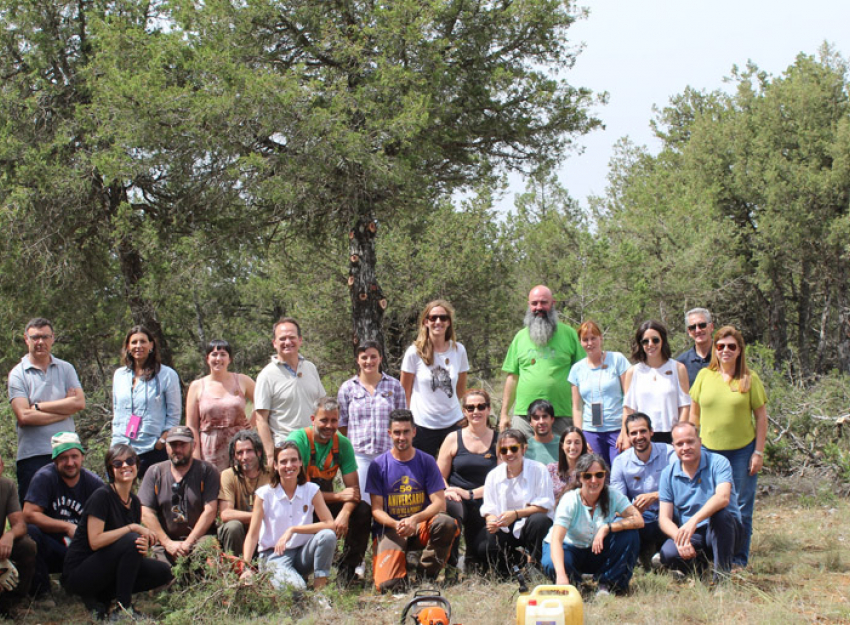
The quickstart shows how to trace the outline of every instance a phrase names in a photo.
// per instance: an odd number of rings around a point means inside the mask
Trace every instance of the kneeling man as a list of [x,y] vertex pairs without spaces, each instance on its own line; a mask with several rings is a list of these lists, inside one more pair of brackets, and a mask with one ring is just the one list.
[[733,554],[740,548],[743,537],[743,527],[730,463],[723,456],[709,452],[701,447],[701,440],[694,425],[688,422],[679,422],[671,429],[672,441],[678,460],[673,462],[663,471],[659,488],[659,527],[669,538],[661,548],[661,563],[681,572],[700,555],[712,559],[715,578],[731,570]]
[[453,543],[459,532],[456,522],[445,511],[445,483],[434,459],[430,454],[419,452],[412,445],[415,432],[412,413],[405,409],[395,409],[390,415],[389,432],[393,447],[374,460],[369,467],[366,488],[371,497],[372,514],[375,522],[376,544],[373,548],[374,582],[379,591],[387,591],[407,582],[406,555],[407,550],[422,550],[420,565],[426,580],[435,580],[445,565]]

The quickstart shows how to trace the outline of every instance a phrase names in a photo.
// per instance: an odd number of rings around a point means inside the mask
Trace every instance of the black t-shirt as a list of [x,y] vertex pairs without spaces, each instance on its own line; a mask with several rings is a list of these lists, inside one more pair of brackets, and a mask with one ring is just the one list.
[[53,463],[40,469],[34,476],[30,484],[25,500],[42,508],[45,515],[51,518],[75,524],[79,523],[86,502],[97,490],[103,486],[103,482],[97,475],[85,469],[81,469],[79,479],[75,487],[69,487],[64,481]]
[[129,509],[124,506],[112,487],[107,485],[95,491],[86,503],[76,531],[65,557],[64,566],[64,571],[70,571],[95,552],[90,545],[88,537],[88,517],[91,516],[104,521],[104,531],[114,530],[132,524],[141,522],[141,504],[139,498],[131,493],[131,503]]

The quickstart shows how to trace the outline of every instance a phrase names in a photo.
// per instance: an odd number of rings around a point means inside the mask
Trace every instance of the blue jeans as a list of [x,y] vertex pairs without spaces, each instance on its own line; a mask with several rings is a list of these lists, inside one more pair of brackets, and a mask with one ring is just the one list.
[[[602,552],[594,554],[591,547],[585,548],[576,547],[564,542],[564,568],[571,584],[576,585],[580,584],[582,574],[586,573],[593,574],[600,584],[607,584],[612,590],[625,591],[628,587],[638,556],[640,540],[637,530],[625,530],[620,532],[610,533],[604,540]],[[552,559],[550,543],[546,542],[543,547],[542,567],[551,580],[556,580],[556,572]]]
[[748,445],[738,450],[708,450],[714,453],[724,456],[729,462],[733,473],[733,480],[738,499],[738,503],[742,518],[743,532],[743,544],[733,557],[733,564],[737,566],[747,566],[752,533],[752,521],[758,478],[758,474],[750,476],[749,471],[750,461],[755,449],[755,440]]
[[51,454],[35,456],[16,461],[16,472],[18,484],[18,488],[19,500],[22,508],[24,503],[30,483],[36,472],[43,467],[52,463]]
[[674,540],[668,538],[661,548],[661,560],[664,565],[684,572],[693,565],[700,563],[701,557],[710,559],[714,564],[715,576],[718,572],[725,573],[731,570],[734,554],[739,551],[743,540],[742,524],[726,506],[710,517],[707,523],[697,528],[691,538],[691,544],[697,552],[697,560],[685,560],[681,558]]
[[332,530],[324,529],[311,537],[308,543],[296,548],[286,549],[282,555],[275,554],[273,548],[260,553],[260,569],[272,571],[272,584],[279,589],[288,585],[298,590],[306,589],[306,583],[304,578],[312,572],[315,578],[328,577],[336,548],[336,535]]

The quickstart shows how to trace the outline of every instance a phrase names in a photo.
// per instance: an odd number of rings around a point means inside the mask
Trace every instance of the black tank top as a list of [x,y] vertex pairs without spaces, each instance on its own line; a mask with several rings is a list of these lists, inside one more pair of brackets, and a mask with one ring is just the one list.
[[496,443],[497,435],[493,434],[489,449],[482,454],[470,452],[463,443],[462,430],[456,431],[457,439],[457,452],[453,460],[449,481],[449,485],[469,490],[483,486],[487,475],[497,464]]

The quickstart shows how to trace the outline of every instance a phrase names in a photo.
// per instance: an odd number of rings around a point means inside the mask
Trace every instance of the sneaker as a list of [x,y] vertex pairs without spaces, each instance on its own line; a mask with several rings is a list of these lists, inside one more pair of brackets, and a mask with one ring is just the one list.
[[610,587],[607,584],[601,583],[598,586],[595,597],[596,596],[597,598],[611,595]]
[[125,608],[119,603],[117,603],[115,608],[110,615],[109,620],[111,622],[133,622],[143,620],[146,616],[136,611],[132,605]]
[[664,565],[662,564],[660,552],[656,552],[651,559],[651,568],[656,571],[660,571]]
[[680,582],[684,581],[687,577],[685,573],[676,569],[669,569],[669,574],[671,578],[675,581]]
[[34,602],[39,608],[47,610],[51,610],[56,608],[56,603],[49,592],[44,592],[34,597]]
[[322,595],[315,595],[313,598],[313,602],[319,610],[328,611],[332,609],[332,606],[330,601],[326,596]]

